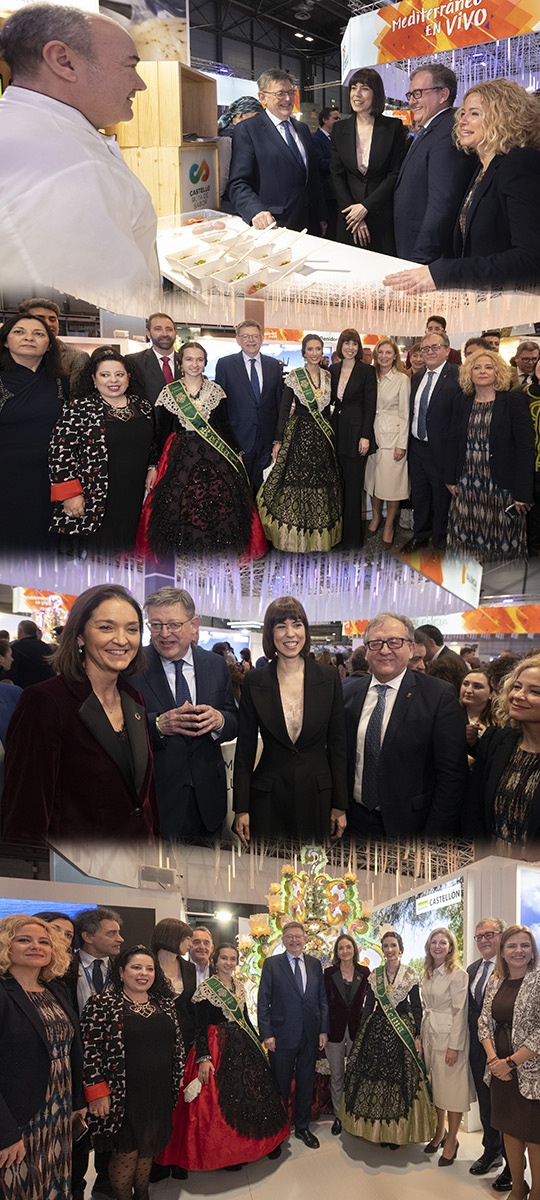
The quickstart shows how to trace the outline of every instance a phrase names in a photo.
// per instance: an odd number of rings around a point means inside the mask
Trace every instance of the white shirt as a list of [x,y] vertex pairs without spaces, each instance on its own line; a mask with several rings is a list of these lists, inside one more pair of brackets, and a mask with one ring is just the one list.
[[209,963],[202,969],[200,969],[197,963],[192,959],[190,959],[196,969],[196,985],[197,987],[208,978],[210,974],[210,970]]
[[143,289],[150,295],[160,280],[156,246],[157,217],[148,191],[126,165],[115,138],[100,133],[77,108],[27,88],[11,86],[0,100],[0,160],[4,166],[0,176],[0,285],[21,288],[40,282],[118,312],[131,312],[130,303]]
[[[196,681],[193,660],[192,648],[190,645],[183,658],[183,675],[189,689],[191,697],[191,704],[197,705],[196,690]],[[171,660],[165,659],[160,656],[162,665],[173,697],[176,701],[176,671],[175,662]]]
[[[95,959],[102,956],[92,956],[80,948],[78,952],[79,964],[79,968],[77,984],[77,999],[79,1010],[79,1014],[81,1014],[89,998],[96,994],[92,979],[92,970]],[[104,956],[101,968],[104,984],[107,982],[110,969],[110,959]]]
[[436,661],[444,649],[445,648],[444,643],[437,649],[437,650],[430,661],[430,664]]
[[158,361],[160,369],[163,371],[163,365],[164,367],[163,359],[167,359],[174,380],[175,370],[174,348],[170,354],[162,354],[152,345],[152,349]]
[[[427,370],[421,379],[416,391],[414,401],[414,411],[411,429],[412,436],[418,438],[418,425],[419,405],[420,399],[427,381]],[[439,378],[440,373],[447,364],[447,359],[441,365],[433,370],[432,374],[432,378],[428,395],[428,409],[434,389]],[[427,434],[425,438],[420,440],[428,441]]]
[[405,673],[406,667],[400,675],[389,681],[381,681],[372,676],[362,710],[357,732],[355,777],[353,794],[354,800],[358,803],[362,804],[362,784],[364,749],[365,737],[369,720],[376,706],[378,698],[376,687],[385,682],[388,687],[385,697],[385,708],[381,731],[381,747],[383,742],[394,704]]
[[300,964],[300,972],[302,980],[304,994],[307,987],[307,971],[303,953],[299,956],[294,956],[288,951],[286,951],[287,958],[289,963],[294,976],[295,974],[295,969],[296,957],[297,957]]
[[246,353],[242,351],[242,355],[244,363],[250,383],[251,383],[251,366],[252,362],[255,362],[257,375],[262,396],[263,384],[263,374],[262,369],[261,354],[259,353],[255,356],[250,357]]
[[[291,119],[287,120],[294,140],[302,157],[304,165],[307,171],[308,167],[306,150]],[[282,123],[283,119],[275,116],[266,108],[266,115],[276,127],[281,136],[287,145],[287,141],[284,128]]]
[[[472,980],[470,984],[470,991],[473,997],[474,997],[475,990],[482,975],[485,963],[486,960],[482,960],[477,972]],[[485,981],[484,992],[493,972],[496,961],[496,954],[494,957],[488,960],[488,970]]]

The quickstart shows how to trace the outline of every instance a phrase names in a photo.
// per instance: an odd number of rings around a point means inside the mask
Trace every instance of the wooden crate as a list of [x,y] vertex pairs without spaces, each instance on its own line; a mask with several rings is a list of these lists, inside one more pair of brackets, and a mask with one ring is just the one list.
[[216,82],[192,68],[178,62],[140,62],[138,70],[147,86],[146,92],[137,92],[133,105],[134,119],[111,128],[105,132],[116,133],[120,147],[140,148],[180,146],[187,135],[195,133],[201,137],[217,137],[217,93]]

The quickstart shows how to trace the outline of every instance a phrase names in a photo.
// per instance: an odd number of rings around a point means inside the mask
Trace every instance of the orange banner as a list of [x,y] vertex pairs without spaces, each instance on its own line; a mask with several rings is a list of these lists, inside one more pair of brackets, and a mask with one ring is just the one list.
[[[456,637],[459,633],[489,636],[500,634],[540,634],[540,605],[525,605],[523,606],[497,606],[474,609],[452,616],[452,630]],[[355,637],[363,635],[367,624],[367,620],[345,620],[342,627],[344,636]]]

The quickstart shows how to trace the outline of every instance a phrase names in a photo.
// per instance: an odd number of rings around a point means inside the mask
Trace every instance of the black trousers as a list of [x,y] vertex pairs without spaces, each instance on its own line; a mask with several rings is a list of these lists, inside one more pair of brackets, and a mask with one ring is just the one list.
[[278,1050],[269,1054],[270,1067],[287,1110],[292,1080],[295,1079],[295,1129],[305,1129],[309,1127],[315,1075],[315,1066],[318,1047],[304,1033],[301,1041],[297,1048]]
[[353,798],[350,802],[347,812],[347,825],[345,833],[345,837],[353,835],[356,837],[384,839],[388,836],[385,831],[381,813],[378,809],[373,811],[356,802]]
[[529,554],[540,555],[540,478],[536,477],[534,483],[534,503],[526,518],[527,526],[527,542]]
[[263,482],[263,471],[270,464],[271,458],[271,448],[262,450],[257,444],[250,453],[244,455],[243,461],[250,480],[253,492],[255,496]]
[[420,542],[429,542],[430,536],[434,547],[442,547],[445,542],[451,495],[444,481],[444,474],[435,463],[429,442],[424,442],[412,436],[409,442],[409,453],[408,457],[411,485],[411,496],[414,513],[414,539]]
[[340,549],[355,549],[362,546],[364,539],[362,509],[362,497],[367,456],[359,456],[353,457],[338,455],[339,464],[342,472],[344,488],[343,503],[343,533]]
[[503,1156],[504,1150],[502,1134],[491,1126],[490,1091],[483,1078],[486,1064],[486,1055],[483,1048],[477,1038],[474,1044],[474,1034],[471,1034],[470,1056],[470,1063],[477,1095],[480,1117],[483,1129],[483,1146],[486,1153],[489,1157],[495,1159]]

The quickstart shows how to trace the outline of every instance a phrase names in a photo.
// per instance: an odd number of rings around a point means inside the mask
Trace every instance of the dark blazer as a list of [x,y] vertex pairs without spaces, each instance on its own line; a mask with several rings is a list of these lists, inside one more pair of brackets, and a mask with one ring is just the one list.
[[178,961],[180,966],[183,984],[183,992],[175,997],[175,1005],[186,1056],[195,1040],[195,1009],[192,1002],[192,998],[197,986],[195,965],[191,962],[179,957]]
[[[494,802],[500,779],[521,736],[520,730],[509,727],[501,728],[489,727],[478,741],[474,765],[470,777],[465,815],[465,835],[481,841],[490,841],[493,837],[493,824]],[[527,841],[529,845],[540,841],[540,785],[536,790],[528,813],[527,832]]]
[[54,673],[49,660],[54,651],[54,647],[44,642],[37,637],[25,637],[10,644],[13,658],[10,674],[12,682],[23,689],[29,686],[54,678]]
[[355,1039],[359,1028],[363,1005],[366,993],[369,968],[356,963],[351,994],[351,1002],[349,1008],[345,1001],[345,994],[340,966],[331,966],[324,969],[324,980],[328,1004],[329,1016],[329,1041],[337,1043],[341,1042],[348,1028],[351,1039]]
[[354,203],[362,203],[368,210],[366,221],[371,237],[370,250],[395,255],[395,243],[393,225],[393,195],[402,162],[407,152],[409,139],[403,124],[399,119],[380,115],[375,118],[367,172],[363,174],[357,167],[356,142],[356,117],[353,113],[348,119],[337,121],[332,133],[331,162],[331,175],[340,213],[338,220],[338,241],[354,244],[352,236],[347,230],[342,210]]
[[[0,1150],[20,1141],[23,1128],[43,1108],[50,1077],[51,1053],[44,1025],[35,1006],[17,981],[9,974],[0,980]],[[86,1105],[82,1085],[82,1047],[77,1013],[70,1004],[66,990],[58,980],[53,980],[45,985],[63,1009],[73,1026],[74,1035],[71,1047],[72,1090],[73,1108],[78,1110]]]
[[[293,744],[287,732],[280,695],[275,661],[265,668],[248,672],[244,677],[239,716],[239,725],[234,770],[234,811],[250,814],[253,829],[264,836],[291,837],[329,837],[331,808],[347,809],[345,728],[341,682],[336,668],[319,664],[309,658],[305,661],[303,725],[297,741]],[[253,774],[259,730],[263,741],[263,753]]]
[[319,1034],[329,1032],[328,1006],[321,965],[318,958],[304,953],[307,978],[306,990],[302,995],[296,984],[287,953],[264,958],[258,993],[258,1016],[259,1034],[263,1041],[274,1036],[276,1040],[276,1051],[298,1048],[304,1034],[311,1044],[318,1047]]
[[458,219],[454,230],[452,258],[438,260],[430,265],[430,271],[437,287],[511,288],[516,285],[536,284],[540,283],[540,231],[538,219],[538,189],[540,182],[540,151],[532,148],[516,148],[503,155],[495,156],[476,188],[466,218],[464,236]]
[[[441,473],[441,481],[444,476],[449,434],[455,408],[462,393],[459,384],[459,368],[447,362],[443,366],[432,392],[426,416],[426,425],[428,441],[435,465]],[[422,390],[425,371],[413,374],[411,386],[410,411],[411,431],[414,415],[414,405],[417,392]]]
[[[418,835],[437,837],[458,833],[468,771],[464,720],[454,688],[445,682],[407,669],[397,694],[381,748],[378,769],[378,791],[382,821],[387,836],[412,837]],[[356,759],[356,743],[358,726],[371,677],[348,680],[345,704],[347,735],[349,790],[352,804]]]
[[307,156],[307,174],[278,130],[266,113],[260,113],[236,126],[233,131],[231,165],[228,190],[233,210],[249,225],[255,215],[262,211],[269,211],[275,217],[277,225],[298,230],[305,228],[321,237],[320,223],[326,218],[326,209],[318,167],[309,127],[301,122],[295,122],[294,128],[302,142]]
[[443,662],[450,663],[451,660],[454,664],[454,665],[459,667],[463,675],[468,674],[469,668],[464,658],[452,650],[444,644],[440,653],[435,661],[435,665],[442,660]]
[[478,1057],[480,1052],[484,1059],[484,1063],[486,1057],[478,1037],[478,1020],[482,1009],[482,1005],[478,1006],[474,997],[471,991],[471,984],[484,960],[480,957],[466,968],[469,978],[469,990],[468,994],[469,998],[468,1019],[470,1035],[470,1057]]
[[400,171],[394,194],[394,223],[397,254],[401,258],[420,263],[431,263],[449,251],[456,218],[475,167],[469,156],[457,149],[452,140],[455,111],[452,107],[437,115],[420,138],[413,140]]
[[[533,492],[535,457],[535,439],[528,401],[522,392],[496,392],[489,434],[489,462],[492,479],[500,488],[509,490],[516,501],[532,504],[534,499]],[[454,484],[459,480],[466,456],[469,420],[475,396],[460,393],[454,404],[452,422],[448,438],[445,471],[445,483]]]
[[330,174],[331,141],[329,137],[319,126],[312,135],[313,148],[317,159],[324,197],[326,201],[327,205],[335,204],[336,199]]
[[[130,372],[134,367],[143,380],[146,398],[153,407],[158,396],[166,384],[160,364],[152,347],[136,353],[127,355],[125,359],[126,369]],[[174,381],[181,379],[181,369],[176,352],[174,358]]]
[[260,401],[256,401],[244,363],[242,352],[219,359],[216,365],[215,382],[222,387],[227,397],[227,410],[229,420],[242,452],[249,454],[255,448],[261,453],[267,452],[270,459],[276,425],[278,421],[283,384],[282,373],[278,362],[269,355],[261,355],[263,386]]
[[120,840],[129,842],[151,838],[158,831],[152,755],[142,697],[123,679],[118,681],[134,770],[129,769],[127,756],[88,680],[74,683],[58,677],[25,690],[12,716],[6,740],[5,779],[2,807],[2,838],[7,841],[36,844],[51,839],[88,839],[94,841]]
[[194,790],[202,819],[210,832],[218,829],[226,816],[227,802],[225,767],[219,743],[235,739],[238,726],[238,712],[234,700],[228,667],[223,658],[192,645],[193,659],[196,681],[197,703],[210,705],[223,713],[225,723],[219,739],[212,738],[211,733],[192,738],[179,734],[160,737],[156,729],[156,716],[177,707],[176,700],[171,691],[158,653],[152,645],[147,648],[147,669],[145,673],[131,677],[144,699],[147,709],[155,761],[156,783],[161,832],[165,836],[176,837],[183,788],[191,786]]
[[373,430],[377,399],[377,380],[374,368],[358,360],[354,366],[341,400],[336,397],[342,363],[334,363],[330,368],[332,401],[335,407],[332,418],[332,423],[336,440],[336,451],[339,457],[358,457],[358,443],[361,438],[367,438],[370,443],[369,454],[376,449]]

